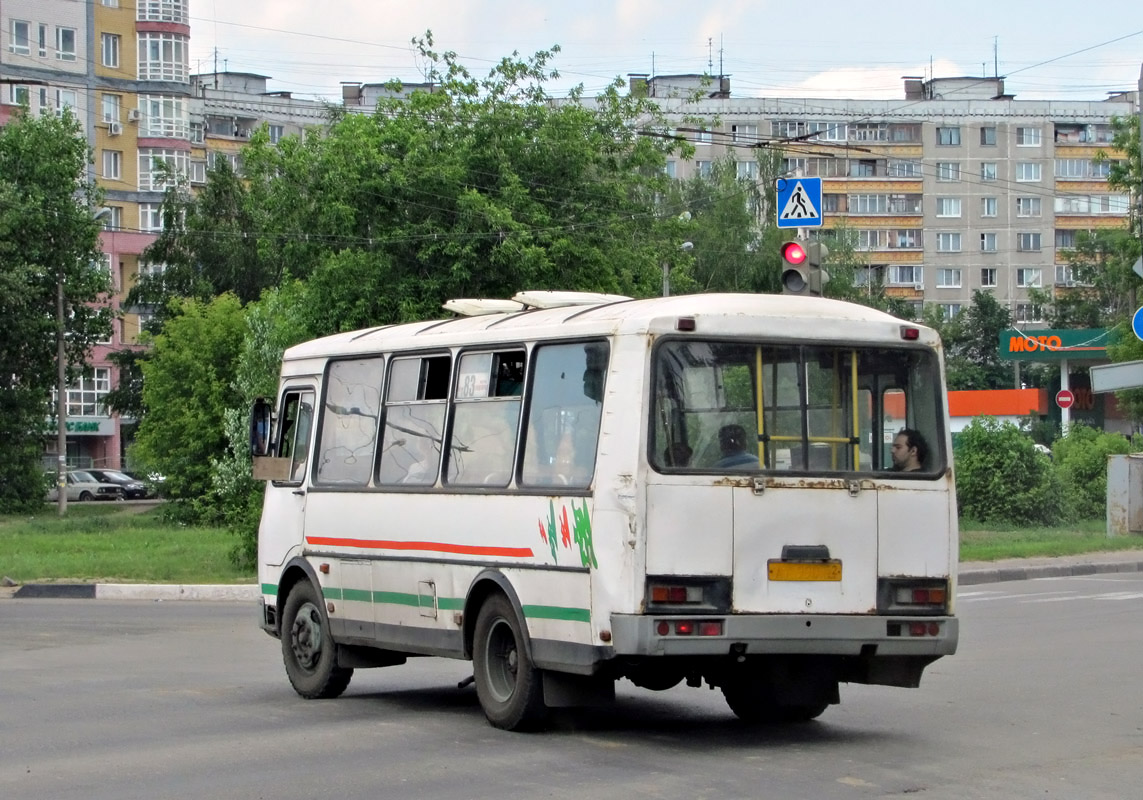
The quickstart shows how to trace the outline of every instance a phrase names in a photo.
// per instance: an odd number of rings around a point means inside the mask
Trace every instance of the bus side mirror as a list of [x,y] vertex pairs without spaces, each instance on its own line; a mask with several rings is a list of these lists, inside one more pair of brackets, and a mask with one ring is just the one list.
[[253,403],[250,416],[250,450],[252,457],[262,457],[270,454],[270,436],[273,405],[265,398],[259,397]]

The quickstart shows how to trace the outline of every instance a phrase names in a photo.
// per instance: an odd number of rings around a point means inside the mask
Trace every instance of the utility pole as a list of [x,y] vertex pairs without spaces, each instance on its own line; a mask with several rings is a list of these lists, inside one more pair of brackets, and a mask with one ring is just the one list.
[[57,351],[57,470],[58,516],[66,517],[67,507],[66,481],[67,477],[66,449],[67,373],[65,338],[66,334],[65,324],[64,279],[63,265],[57,265],[57,296],[56,301]]

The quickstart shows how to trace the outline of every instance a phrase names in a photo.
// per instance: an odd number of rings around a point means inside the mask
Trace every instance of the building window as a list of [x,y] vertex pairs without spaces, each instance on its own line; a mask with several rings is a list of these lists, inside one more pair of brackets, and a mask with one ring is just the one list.
[[936,132],[937,136],[936,143],[943,146],[957,146],[961,145],[960,127],[937,127]]
[[76,29],[65,27],[56,27],[56,59],[66,61],[76,61]]
[[753,161],[738,161],[736,164],[736,174],[739,179],[754,180],[757,175],[757,162]]
[[980,274],[980,282],[982,288],[992,288],[997,286],[997,268],[982,268]]
[[101,4],[106,7],[117,8],[119,7],[119,0],[101,0]]
[[161,232],[163,228],[160,203],[139,203],[140,230],[144,232]]
[[982,252],[997,252],[997,233],[980,233],[980,248]]
[[[789,176],[801,175],[820,176],[824,176],[817,168],[809,172],[809,161],[805,158],[783,158],[783,174]],[[813,159],[816,167],[820,159]]]
[[712,172],[712,162],[709,160],[696,160],[696,169],[698,176],[705,179],[710,179]]
[[101,42],[102,64],[107,67],[118,68],[120,64],[120,36],[115,34],[101,33]]
[[1076,231],[1067,229],[1056,229],[1055,234],[1055,248],[1074,249],[1076,244]]
[[30,105],[30,99],[29,88],[26,86],[11,85],[9,94],[12,105]]
[[983,162],[981,165],[981,181],[996,181],[998,173],[998,165],[994,162]]
[[1018,251],[1027,252],[1035,252],[1041,250],[1041,234],[1038,232],[1027,232],[1023,233],[1019,233],[1017,237],[1017,247]]
[[76,90],[57,89],[55,94],[56,110],[57,116],[62,116],[64,109],[73,109],[73,114],[78,102],[78,94]]
[[1042,142],[1042,132],[1040,128],[1032,127],[1016,127],[1016,142],[1017,146],[1027,147],[1040,146]]
[[919,287],[923,287],[923,266],[917,265],[890,265],[888,269],[888,283],[891,285],[903,285]]
[[38,24],[38,55],[41,57],[47,57],[47,36],[48,26],[45,24]]
[[111,180],[120,180],[121,174],[122,152],[113,150],[103,150],[102,157],[102,177]]
[[181,34],[159,33],[140,33],[138,39],[139,45],[138,76],[139,80],[154,80],[188,82],[188,50],[187,37]]
[[750,125],[736,124],[731,127],[733,142],[737,143],[756,144],[758,141],[758,131],[756,125]]
[[937,252],[961,252],[961,234],[958,232],[943,232],[937,234]]
[[10,41],[9,48],[11,53],[22,55],[31,55],[30,42],[30,23],[26,21],[12,20],[10,28]]
[[981,217],[996,217],[998,213],[998,201],[997,197],[981,197]]
[[190,133],[190,142],[201,144],[204,142],[204,125],[201,123],[192,122],[189,127]]
[[102,107],[102,118],[104,122],[115,122],[120,121],[120,96],[112,94],[103,94],[101,99]]
[[139,136],[186,139],[189,135],[189,121],[185,100],[179,97],[143,95],[139,97],[139,108],[142,117]]
[[810,122],[808,128],[808,132],[817,134],[815,138],[818,141],[827,141],[844,142],[847,138],[847,127],[846,123],[827,122]]
[[1016,173],[1016,180],[1020,182],[1037,182],[1041,180],[1042,171],[1040,163],[1032,162],[1018,162]]
[[168,169],[174,171],[176,177],[186,175],[188,170],[189,152],[181,150],[154,148],[140,148],[138,152],[139,161],[138,180],[138,187],[140,191],[163,191],[169,184],[168,177]]
[[958,268],[940,268],[936,270],[936,288],[961,288],[961,277],[962,271]]
[[169,22],[185,24],[189,22],[187,8],[189,0],[138,0],[137,9],[137,21],[148,21]]
[[936,217],[961,217],[961,198],[942,197],[937,199]]
[[922,165],[919,161],[889,159],[887,166],[887,173],[888,177],[921,179],[923,176]]
[[677,162],[673,160],[666,160],[664,167],[664,174],[668,177],[673,179],[677,177]]
[[[284,134],[284,126],[271,124],[268,127],[269,138],[271,143],[276,144],[280,142]],[[672,170],[670,177],[675,177]],[[668,163],[674,164],[673,161]]]
[[91,377],[81,376],[77,382],[67,388],[67,415],[78,417],[108,416],[107,410],[104,406],[104,399],[110,391],[110,368],[102,367],[93,368]]
[[980,146],[995,146],[997,142],[997,129],[993,126],[982,126],[980,129]]
[[205,161],[190,161],[189,166],[189,179],[191,183],[201,184],[206,182],[207,165]]
[[850,161],[849,175],[856,178],[863,177],[875,177],[876,173],[876,161],[871,159],[855,159]]
[[1015,321],[1019,322],[1038,323],[1043,321],[1042,316],[1042,307],[1038,305],[1029,303],[1018,303],[1016,306],[1015,317]]
[[801,121],[783,120],[771,120],[771,136],[779,138],[795,138],[804,136],[809,132],[807,128],[807,123]]
[[960,181],[960,166],[959,162],[937,162],[937,181]]
[[941,310],[942,318],[946,321],[950,321],[960,314],[962,309],[962,304],[958,303],[942,303],[938,305]]
[[122,208],[117,206],[108,206],[109,213],[102,219],[102,226],[104,230],[118,230],[122,228]]
[[1038,197],[1016,197],[1016,213],[1017,217],[1041,217],[1042,199]]
[[712,143],[712,132],[707,129],[700,129],[695,132],[695,144],[706,144],[708,145]]
[[1037,288],[1042,287],[1042,269],[1038,268],[1019,268],[1016,270],[1017,276],[1017,286],[1024,288]]

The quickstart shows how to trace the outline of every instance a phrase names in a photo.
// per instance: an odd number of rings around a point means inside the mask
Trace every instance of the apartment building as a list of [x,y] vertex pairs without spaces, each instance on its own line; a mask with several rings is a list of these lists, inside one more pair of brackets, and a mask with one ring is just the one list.
[[[141,270],[149,269],[139,258],[161,225],[159,212],[164,186],[155,165],[156,158],[184,170],[189,156],[189,0],[4,0],[0,5],[0,125],[22,104],[35,114],[61,113],[67,107],[79,118],[95,156],[91,174],[105,191],[105,208],[93,210],[104,223],[101,241],[105,266],[111,276],[116,307]],[[96,346],[90,360],[91,372],[67,390],[68,465],[121,467],[131,420],[121,420],[106,409],[102,400],[118,381],[117,369],[107,358],[112,351],[136,345],[141,321],[137,314],[125,313],[116,321],[111,339]],[[45,464],[56,460],[56,438],[45,437]]]
[[1108,188],[1109,163],[1094,160],[1101,150],[1114,159],[1124,156],[1110,150],[1112,117],[1137,114],[1137,93],[1116,94],[1103,101],[1021,101],[1005,93],[1003,78],[904,79],[904,96],[898,100],[732,98],[729,78],[706,79],[697,75],[649,77],[631,76],[631,90],[653,98],[696,148],[695,160],[668,163],[668,173],[680,179],[708,172],[715,160],[732,157],[741,177],[756,177],[755,147],[777,148],[784,154],[786,175],[823,177],[824,236],[842,224],[855,232],[866,266],[861,281],[875,280],[920,311],[922,304],[937,303],[948,318],[970,305],[973,289],[991,290],[1020,323],[1041,323],[1041,310],[1029,300],[1029,289],[1046,288],[1063,291],[1076,285],[1062,252],[1074,245],[1077,231],[1125,226],[1130,196]]

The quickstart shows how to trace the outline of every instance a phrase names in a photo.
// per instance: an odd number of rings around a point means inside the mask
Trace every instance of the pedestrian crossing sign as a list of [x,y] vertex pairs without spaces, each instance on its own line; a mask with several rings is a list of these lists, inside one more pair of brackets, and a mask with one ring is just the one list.
[[777,194],[777,228],[820,227],[822,223],[822,178],[778,178],[776,182]]

